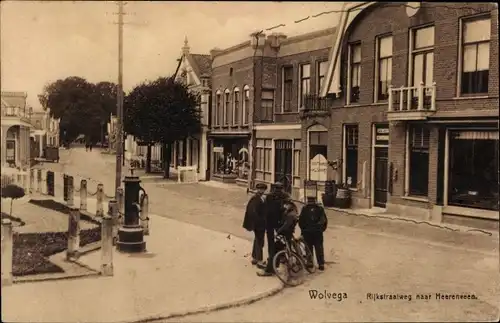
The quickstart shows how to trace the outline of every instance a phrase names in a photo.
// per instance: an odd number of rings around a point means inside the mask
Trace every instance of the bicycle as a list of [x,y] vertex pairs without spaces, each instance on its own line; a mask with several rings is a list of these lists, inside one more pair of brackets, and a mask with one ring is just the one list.
[[316,271],[316,267],[314,264],[314,260],[312,251],[310,249],[306,243],[302,235],[300,237],[296,239],[294,237],[293,241],[295,250],[302,258],[302,259],[306,266],[306,270],[311,274],[315,272]]
[[[285,248],[276,253],[272,260],[273,269],[277,277],[287,286],[296,286],[303,282],[304,274],[304,270],[306,267],[303,257],[297,251],[297,246],[291,246],[283,235],[279,235],[276,237],[277,243],[281,243]],[[295,245],[295,239],[293,239],[291,244]]]

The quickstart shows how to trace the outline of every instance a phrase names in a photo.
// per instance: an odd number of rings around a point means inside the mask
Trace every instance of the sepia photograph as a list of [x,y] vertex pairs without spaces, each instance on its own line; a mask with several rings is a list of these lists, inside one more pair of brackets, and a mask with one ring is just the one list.
[[1,179],[1,322],[88,323],[252,322],[257,323],[402,322],[498,322],[500,318],[500,220],[498,6],[496,2],[136,1],[51,1],[9,0],[0,2]]

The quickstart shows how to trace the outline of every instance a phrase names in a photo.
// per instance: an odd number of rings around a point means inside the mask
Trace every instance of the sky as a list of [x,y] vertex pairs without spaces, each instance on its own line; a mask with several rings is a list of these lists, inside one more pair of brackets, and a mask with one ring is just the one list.
[[[28,104],[37,110],[41,109],[37,96],[48,83],[71,76],[80,76],[91,82],[108,81],[117,82],[118,66],[118,37],[117,14],[118,6],[116,1],[0,1],[0,31],[1,91],[20,91],[28,93]],[[293,22],[325,11],[339,10],[343,3],[327,2],[254,2],[236,1],[230,2],[166,1],[162,2],[128,1],[125,6],[124,49],[124,75],[123,84],[126,92],[139,82],[173,74],[186,36],[192,53],[208,54],[211,48],[225,48],[249,40],[252,32],[282,24],[287,26],[272,30],[291,36],[335,26],[338,22],[339,13],[326,14],[297,23]]]

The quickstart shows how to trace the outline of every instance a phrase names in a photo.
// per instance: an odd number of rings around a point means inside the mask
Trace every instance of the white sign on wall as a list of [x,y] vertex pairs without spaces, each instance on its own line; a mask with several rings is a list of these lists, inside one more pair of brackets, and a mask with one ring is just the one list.
[[327,179],[328,162],[326,158],[321,154],[317,154],[317,155],[313,157],[310,161],[310,180],[317,181],[326,181]]

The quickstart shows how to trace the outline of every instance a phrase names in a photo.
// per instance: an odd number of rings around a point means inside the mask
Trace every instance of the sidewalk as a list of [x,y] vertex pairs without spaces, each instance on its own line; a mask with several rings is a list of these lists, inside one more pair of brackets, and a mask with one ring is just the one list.
[[[249,262],[247,255],[252,244],[248,241],[184,223],[150,215],[153,226],[151,235],[146,237],[147,245],[147,253],[134,255],[113,252],[114,277],[86,278],[82,279],[20,284],[4,287],[2,291],[3,321],[15,322],[111,322],[143,320],[148,318],[167,317],[176,314],[196,311],[263,297],[281,290],[282,286],[277,278],[263,279],[255,274],[256,270]],[[82,257],[79,261],[92,268],[100,269],[100,252],[93,252]]]

